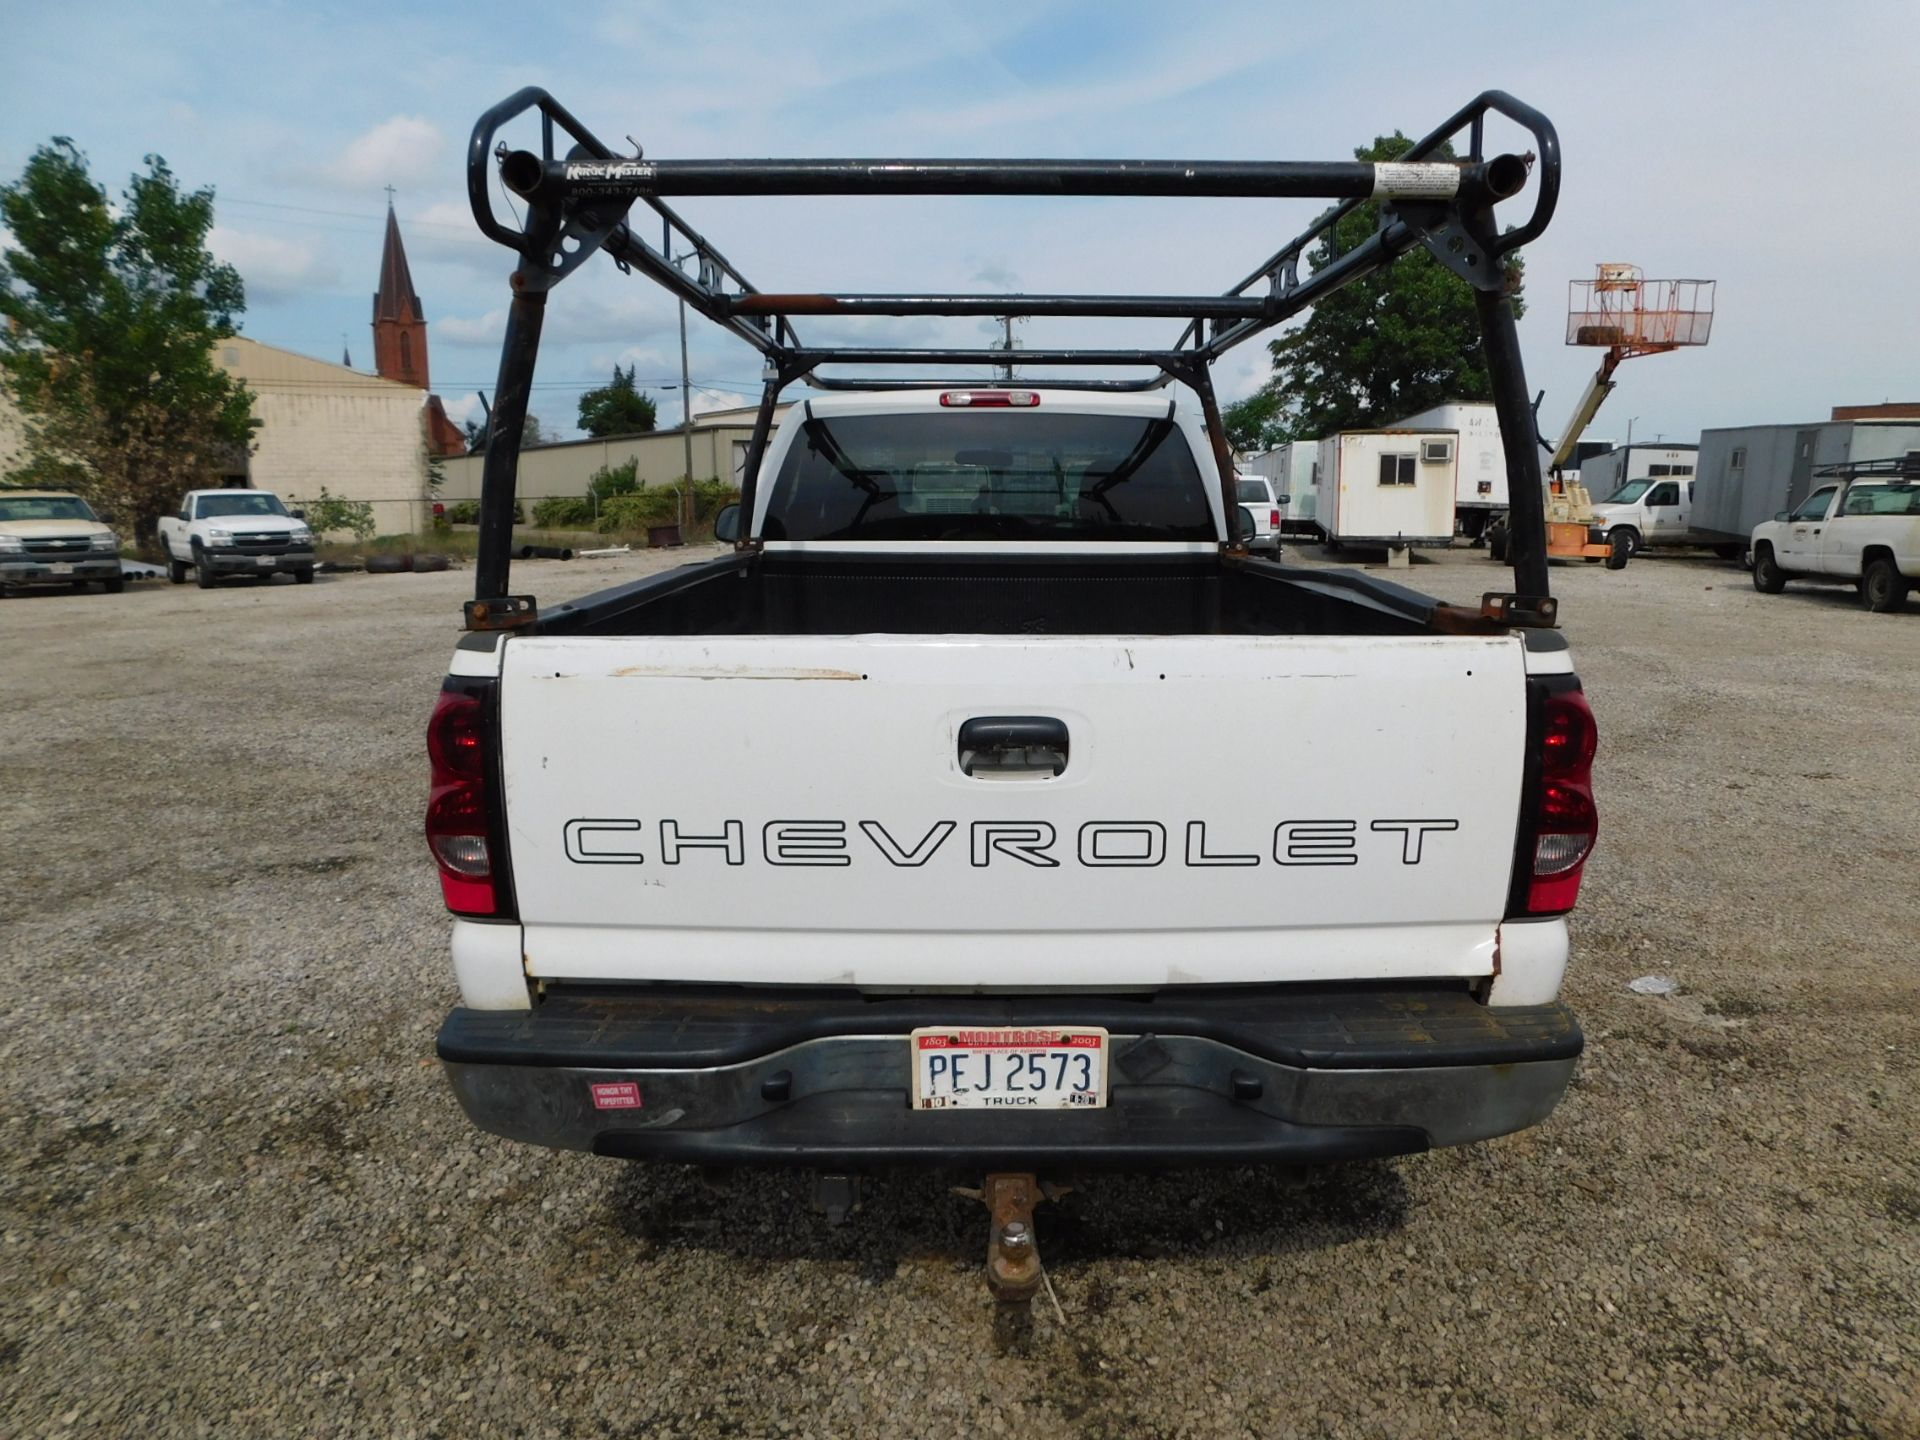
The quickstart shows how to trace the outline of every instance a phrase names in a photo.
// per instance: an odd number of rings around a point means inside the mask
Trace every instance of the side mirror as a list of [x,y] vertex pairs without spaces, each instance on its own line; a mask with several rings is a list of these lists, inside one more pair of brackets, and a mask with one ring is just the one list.
[[730,503],[719,512],[714,521],[714,533],[716,540],[725,543],[733,543],[739,540],[742,531],[741,508],[738,503]]
[[[306,509],[297,507],[290,510],[290,514],[292,518],[300,520],[306,520]],[[436,514],[441,511],[443,507],[435,506]]]
[[1279,494],[1276,498],[1275,503],[1279,506],[1284,507],[1289,505],[1291,501],[1291,494]]
[[1789,511],[1780,511],[1775,514],[1774,519],[1777,521],[1787,521],[1790,517]]
[[1257,534],[1257,525],[1251,512],[1246,506],[1238,506],[1232,518],[1232,538],[1236,543],[1249,541]]

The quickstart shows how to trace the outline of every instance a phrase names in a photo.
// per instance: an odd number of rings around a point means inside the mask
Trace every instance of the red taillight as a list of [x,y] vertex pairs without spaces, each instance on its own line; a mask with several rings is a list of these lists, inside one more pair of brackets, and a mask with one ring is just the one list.
[[492,917],[500,913],[499,895],[492,869],[492,812],[487,785],[487,710],[479,695],[443,690],[428,725],[428,747],[433,777],[424,831],[439,871],[445,903],[455,914]]
[[1560,914],[1572,909],[1577,901],[1585,862],[1591,853],[1597,834],[1597,812],[1591,791],[1591,766],[1597,747],[1597,727],[1583,693],[1579,689],[1551,690],[1545,697],[1540,762],[1541,773],[1534,820],[1535,841],[1525,908],[1528,915]]
[[990,407],[1030,408],[1040,404],[1040,395],[1030,390],[958,390],[941,392],[940,403],[943,407],[977,408]]
[[1271,510],[1270,515],[1270,525],[1275,531],[1279,530],[1281,523],[1281,512],[1276,508]]

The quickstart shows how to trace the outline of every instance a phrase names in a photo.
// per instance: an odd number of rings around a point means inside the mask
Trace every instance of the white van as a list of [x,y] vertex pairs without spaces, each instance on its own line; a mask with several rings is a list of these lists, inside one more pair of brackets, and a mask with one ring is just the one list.
[[1648,547],[1709,547],[1723,558],[1737,558],[1746,547],[1717,541],[1695,530],[1691,524],[1695,483],[1690,472],[1682,475],[1653,475],[1629,481],[1593,507],[1598,524],[1609,542],[1630,556]]

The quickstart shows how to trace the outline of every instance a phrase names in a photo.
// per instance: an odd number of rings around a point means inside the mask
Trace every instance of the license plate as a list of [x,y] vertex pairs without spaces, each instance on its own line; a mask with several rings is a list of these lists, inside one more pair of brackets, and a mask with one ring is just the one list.
[[70,575],[74,572],[72,563],[56,562],[49,565],[50,573],[59,576]]
[[1024,1110],[1103,1107],[1107,1102],[1108,1032],[1096,1027],[949,1027],[920,1028],[911,1034],[913,1107],[924,1110],[959,1109]]
[[267,556],[257,557],[256,563],[259,568],[271,568],[275,563],[274,557]]

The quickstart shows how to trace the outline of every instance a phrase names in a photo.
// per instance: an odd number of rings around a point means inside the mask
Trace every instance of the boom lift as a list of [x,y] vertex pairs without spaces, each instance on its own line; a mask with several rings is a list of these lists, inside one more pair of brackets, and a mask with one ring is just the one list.
[[[1646,281],[1640,268],[1631,264],[1601,263],[1593,278],[1571,282],[1566,345],[1604,348],[1602,361],[1581,395],[1559,443],[1552,449],[1546,500],[1547,552],[1551,558],[1607,559],[1609,568],[1622,568],[1628,559],[1598,537],[1591,497],[1581,482],[1564,473],[1599,408],[1615,388],[1614,374],[1623,359],[1707,344],[1713,319],[1716,281],[1693,279]],[[1508,544],[1503,530],[1490,538],[1490,551],[1496,560],[1504,559]]]

